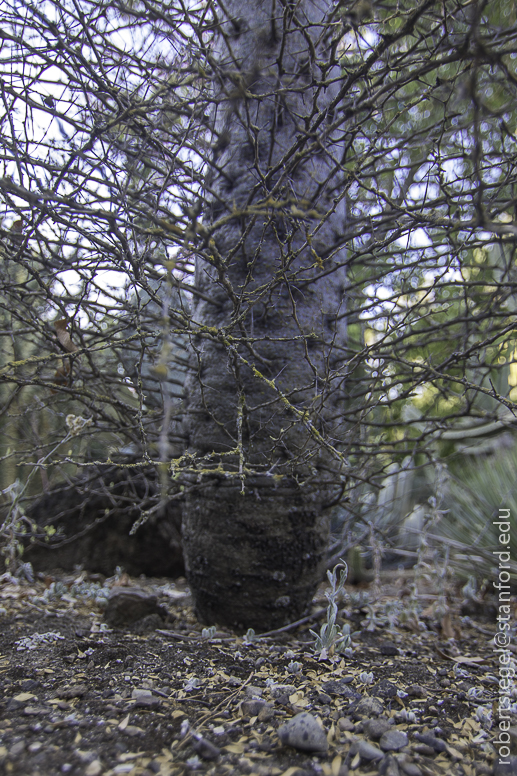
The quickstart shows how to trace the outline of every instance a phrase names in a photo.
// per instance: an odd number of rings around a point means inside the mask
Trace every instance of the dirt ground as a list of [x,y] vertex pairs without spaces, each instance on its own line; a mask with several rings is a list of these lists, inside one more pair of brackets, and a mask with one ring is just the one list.
[[[354,638],[347,654],[318,659],[310,629],[318,631],[325,619],[324,587],[315,599],[312,619],[293,628],[258,638],[237,636],[229,632],[204,632],[194,617],[186,581],[148,578],[130,579],[124,574],[107,580],[80,572],[74,575],[50,574],[22,580],[4,574],[0,579],[0,774],[110,776],[117,774],[176,776],[187,774],[282,776],[336,776],[378,774],[385,776],[482,776],[517,773],[515,766],[499,767],[491,743],[496,733],[497,680],[492,638],[495,632],[495,607],[488,596],[483,602],[467,601],[459,587],[446,608],[443,597],[431,592],[412,600],[403,572],[383,579],[382,596],[355,589],[340,611],[341,622],[349,621]],[[153,611],[132,623],[114,625],[116,617],[107,618],[107,598],[118,587],[156,596]],[[316,752],[287,744],[281,726],[305,711],[323,728],[327,742]]]

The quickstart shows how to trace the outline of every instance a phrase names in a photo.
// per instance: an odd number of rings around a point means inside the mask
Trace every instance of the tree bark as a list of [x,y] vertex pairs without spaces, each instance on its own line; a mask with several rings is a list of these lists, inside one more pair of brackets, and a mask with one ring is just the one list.
[[196,267],[196,287],[202,294],[194,304],[191,367],[186,386],[186,425],[190,452],[196,456],[186,475],[190,483],[183,523],[186,566],[198,616],[203,621],[267,630],[298,618],[305,612],[322,577],[327,536],[324,508],[338,485],[343,460],[337,451],[345,433],[340,425],[346,333],[338,322],[344,311],[344,253],[337,249],[345,215],[340,189],[340,140],[332,128],[338,81],[334,68],[325,65],[324,32],[328,3],[311,0],[280,4],[270,0],[228,1],[221,7],[217,43],[212,59],[215,86],[213,159],[207,177],[206,192],[212,236]]

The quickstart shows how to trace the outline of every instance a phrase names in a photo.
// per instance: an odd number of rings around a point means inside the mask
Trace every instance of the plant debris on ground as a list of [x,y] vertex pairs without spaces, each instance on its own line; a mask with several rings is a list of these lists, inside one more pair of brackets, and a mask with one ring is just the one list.
[[494,648],[495,607],[489,598],[466,601],[459,588],[444,608],[442,599],[432,592],[412,595],[405,571],[382,576],[381,595],[366,589],[348,596],[337,620],[351,627],[344,654],[315,648],[314,630],[318,634],[326,616],[325,585],[315,598],[313,615],[295,627],[260,636],[250,631],[244,636],[203,626],[195,620],[186,581],[127,577],[124,572],[109,580],[80,571],[74,575],[43,575],[27,580],[4,574],[0,579],[1,658],[0,773],[30,775],[113,776],[117,774],[175,776],[191,774],[278,776],[336,776],[378,774],[386,776],[482,776],[516,773],[515,766],[502,770],[491,742],[496,733],[498,685]]

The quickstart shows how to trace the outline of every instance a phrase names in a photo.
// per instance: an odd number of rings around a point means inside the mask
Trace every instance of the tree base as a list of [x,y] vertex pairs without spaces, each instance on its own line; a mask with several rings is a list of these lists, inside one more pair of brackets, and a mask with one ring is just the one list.
[[316,492],[309,494],[293,487],[262,485],[246,489],[246,494],[242,495],[237,484],[224,481],[214,481],[187,496],[183,522],[183,543],[187,576],[193,597],[196,615],[202,623],[225,625],[240,631],[252,628],[259,632],[278,628],[307,614],[317,586],[323,578],[328,537],[328,523],[321,515],[321,499]]

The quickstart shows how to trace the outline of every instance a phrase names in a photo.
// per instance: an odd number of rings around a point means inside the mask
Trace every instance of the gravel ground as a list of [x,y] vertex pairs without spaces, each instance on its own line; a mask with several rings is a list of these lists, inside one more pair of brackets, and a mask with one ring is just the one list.
[[439,594],[420,595],[412,609],[402,576],[383,580],[383,595],[374,602],[371,591],[355,592],[339,615],[355,634],[346,655],[317,656],[309,627],[318,631],[325,617],[323,589],[315,600],[312,618],[295,627],[258,638],[205,630],[195,621],[185,580],[131,579],[123,574],[108,580],[81,572],[74,575],[48,574],[26,582],[5,574],[0,579],[0,679],[3,691],[0,706],[0,773],[29,775],[136,776],[193,774],[279,776],[337,776],[379,774],[386,776],[479,776],[517,774],[515,763],[505,769],[498,766],[492,742],[496,732],[497,668],[494,657],[495,610],[490,600],[465,602],[459,594],[445,611]]

